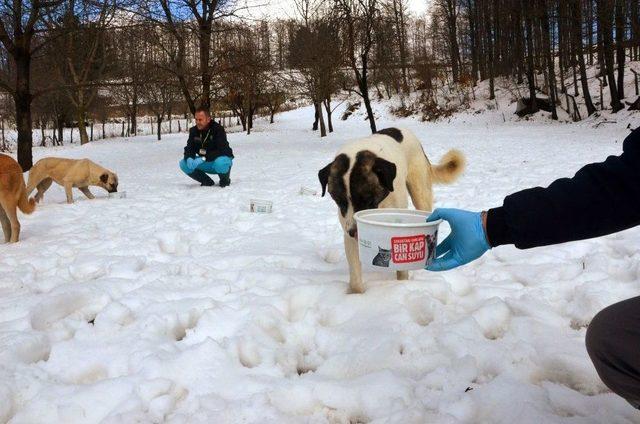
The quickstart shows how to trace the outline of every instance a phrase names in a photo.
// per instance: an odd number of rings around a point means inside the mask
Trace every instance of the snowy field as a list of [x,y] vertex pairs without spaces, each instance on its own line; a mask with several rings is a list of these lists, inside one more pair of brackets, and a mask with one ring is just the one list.
[[[102,141],[82,147],[36,149],[36,159],[46,156],[88,157],[117,172],[128,198],[115,200],[96,188],[93,202],[75,190],[76,204],[65,205],[63,188],[53,185],[34,215],[22,216],[22,241],[16,245],[0,245],[0,423],[515,423],[640,423],[640,414],[601,384],[584,348],[585,326],[603,306],[640,294],[640,228],[594,240],[526,251],[501,246],[469,266],[446,273],[414,272],[408,282],[397,282],[390,273],[365,273],[366,294],[347,296],[348,271],[335,204],[327,197],[299,195],[300,186],[319,188],[316,175],[346,139],[368,134],[368,124],[359,118],[335,124],[337,132],[322,140],[310,130],[312,111],[308,108],[282,114],[274,126],[261,123],[253,135],[231,134],[229,138],[236,155],[231,188],[201,188],[178,171],[185,135]],[[480,210],[501,204],[503,197],[513,191],[572,175],[581,165],[619,153],[628,130],[622,125],[564,124],[513,122],[496,124],[486,116],[473,116],[450,123],[429,124],[381,117],[378,128],[393,125],[414,129],[434,163],[453,146],[467,154],[468,166],[464,176],[452,186],[435,186],[436,205]],[[254,197],[274,201],[274,213],[266,215],[250,214],[249,201]]]

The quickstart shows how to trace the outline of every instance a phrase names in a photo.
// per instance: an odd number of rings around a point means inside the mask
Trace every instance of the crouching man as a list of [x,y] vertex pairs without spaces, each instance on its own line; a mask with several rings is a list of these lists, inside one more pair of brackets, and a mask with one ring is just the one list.
[[233,153],[228,143],[224,128],[212,119],[208,109],[200,106],[196,111],[195,116],[196,126],[190,128],[188,141],[184,151],[184,157],[179,164],[182,171],[203,186],[214,186],[214,181],[206,174],[218,174],[220,187],[230,186],[230,172],[232,165]]

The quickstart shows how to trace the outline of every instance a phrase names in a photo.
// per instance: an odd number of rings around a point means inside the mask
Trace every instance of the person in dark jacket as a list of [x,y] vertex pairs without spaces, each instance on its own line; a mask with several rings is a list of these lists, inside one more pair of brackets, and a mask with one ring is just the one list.
[[230,172],[234,156],[228,142],[224,128],[212,119],[208,109],[204,107],[198,107],[195,114],[196,126],[190,128],[188,140],[184,150],[184,157],[179,164],[181,170],[191,178],[201,183],[202,186],[214,186],[214,181],[206,174],[218,174],[220,187],[230,186]]
[[[603,162],[586,165],[571,178],[558,179],[546,188],[536,187],[517,192],[506,197],[501,206],[480,213],[455,209],[436,209],[428,220],[444,219],[450,224],[451,234],[435,248],[437,258],[427,269],[433,271],[445,271],[473,261],[490,249],[501,245],[514,244],[517,248],[524,249],[602,236],[640,225],[640,127],[625,138],[622,155],[609,157]],[[635,297],[607,307],[595,316],[587,329],[586,340],[587,350],[602,381],[614,392],[624,398],[635,407],[640,409],[640,297]]]

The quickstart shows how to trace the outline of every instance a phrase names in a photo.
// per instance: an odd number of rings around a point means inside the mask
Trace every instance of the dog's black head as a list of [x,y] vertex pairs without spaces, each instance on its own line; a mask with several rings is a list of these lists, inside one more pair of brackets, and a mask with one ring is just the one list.
[[356,231],[356,226],[352,215],[359,211],[367,209],[375,209],[393,190],[393,182],[396,176],[396,168],[395,164],[379,157],[370,151],[366,150],[357,153],[354,160],[345,154],[338,155],[334,161],[319,171],[318,175],[322,188],[323,197],[327,190],[338,206],[341,214],[341,222],[345,230],[354,238]]

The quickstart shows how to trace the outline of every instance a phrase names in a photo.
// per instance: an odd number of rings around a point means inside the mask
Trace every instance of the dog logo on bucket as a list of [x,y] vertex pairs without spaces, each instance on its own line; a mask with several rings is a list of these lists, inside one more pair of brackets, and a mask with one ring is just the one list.
[[427,246],[425,235],[420,235],[405,237],[395,237],[391,238],[391,258],[393,263],[400,264],[424,261],[426,256]]

